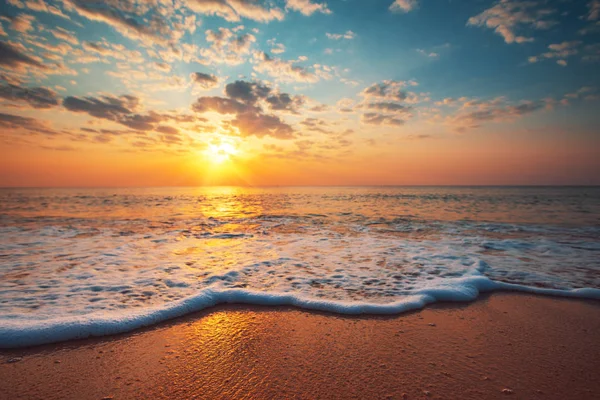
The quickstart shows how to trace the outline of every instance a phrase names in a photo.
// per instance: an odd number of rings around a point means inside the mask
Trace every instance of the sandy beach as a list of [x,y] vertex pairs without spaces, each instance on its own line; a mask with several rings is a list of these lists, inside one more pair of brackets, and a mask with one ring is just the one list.
[[598,374],[600,370],[600,303],[595,302],[497,292],[469,304],[437,304],[420,311],[392,317],[363,316],[353,317],[303,311],[299,309],[231,305],[214,308],[150,328],[127,334],[0,352],[0,395],[3,399],[204,398],[235,399],[242,398],[362,398],[401,399],[405,398],[486,399],[490,398],[593,399],[600,397]]

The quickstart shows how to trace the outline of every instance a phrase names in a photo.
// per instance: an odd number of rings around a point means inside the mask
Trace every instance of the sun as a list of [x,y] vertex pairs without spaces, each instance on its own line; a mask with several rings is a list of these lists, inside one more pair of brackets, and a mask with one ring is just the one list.
[[210,144],[207,148],[205,153],[208,158],[212,163],[217,164],[221,164],[231,160],[231,157],[236,155],[240,152],[233,144],[229,143],[221,143],[217,144]]

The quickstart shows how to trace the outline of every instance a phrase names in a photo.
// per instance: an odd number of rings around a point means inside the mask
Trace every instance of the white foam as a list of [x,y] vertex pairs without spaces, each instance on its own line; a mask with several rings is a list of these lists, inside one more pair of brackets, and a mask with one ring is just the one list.
[[357,301],[352,302],[304,298],[300,296],[283,293],[268,293],[239,289],[206,289],[196,295],[159,307],[151,307],[124,314],[94,314],[85,316],[56,318],[44,321],[5,321],[0,328],[0,348],[15,348],[97,336],[109,335],[126,332],[224,303],[235,303],[272,306],[294,306],[306,309],[353,315],[364,314],[396,314],[422,308],[426,305],[438,301],[447,301],[462,302],[475,300],[480,293],[495,290],[510,290],[565,297],[596,299],[600,300],[600,289],[585,289],[563,290],[535,288],[494,281],[476,274],[471,277],[451,280],[440,286],[419,290],[414,294],[393,302],[382,304]]

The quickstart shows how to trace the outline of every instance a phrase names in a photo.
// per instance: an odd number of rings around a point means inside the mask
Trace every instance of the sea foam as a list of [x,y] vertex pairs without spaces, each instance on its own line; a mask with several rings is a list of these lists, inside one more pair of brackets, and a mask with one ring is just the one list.
[[6,321],[0,328],[0,348],[16,348],[98,336],[110,335],[127,332],[224,303],[272,306],[293,306],[305,309],[352,315],[367,314],[397,314],[422,308],[437,301],[463,302],[475,300],[481,292],[497,290],[508,290],[565,297],[595,299],[600,300],[600,289],[583,289],[563,290],[536,288],[494,281],[482,276],[474,276],[469,278],[455,279],[442,286],[422,290],[394,302],[382,304],[357,301],[352,302],[305,298],[295,295],[283,293],[268,293],[238,289],[224,289],[220,290],[206,289],[194,296],[158,307],[151,307],[118,314],[106,313],[58,318],[42,321]]

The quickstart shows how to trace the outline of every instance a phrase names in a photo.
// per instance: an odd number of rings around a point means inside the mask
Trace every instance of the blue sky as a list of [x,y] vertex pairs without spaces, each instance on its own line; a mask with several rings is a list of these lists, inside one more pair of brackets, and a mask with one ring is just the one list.
[[212,143],[227,142],[255,157],[348,162],[348,157],[393,157],[395,146],[406,147],[416,140],[436,138],[432,150],[449,142],[479,143],[475,135],[505,135],[521,131],[520,141],[536,155],[536,141],[547,141],[569,134],[569,152],[591,158],[573,181],[589,182],[595,165],[589,147],[598,144],[599,125],[600,1],[538,0],[465,1],[433,0],[323,0],[156,0],[152,1],[8,0],[1,5],[0,98],[4,152],[11,148],[30,149],[137,151],[179,154],[202,151]]

